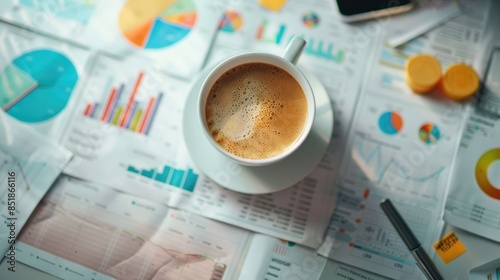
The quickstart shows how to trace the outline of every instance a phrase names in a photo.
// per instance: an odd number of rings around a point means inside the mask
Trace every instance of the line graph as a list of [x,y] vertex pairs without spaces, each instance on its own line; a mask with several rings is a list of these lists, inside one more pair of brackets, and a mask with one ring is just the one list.
[[382,143],[371,142],[365,139],[358,138],[354,145],[351,156],[352,160],[349,170],[352,177],[366,181],[379,187],[394,191],[405,192],[412,195],[416,195],[436,199],[438,195],[440,178],[445,170],[445,166],[440,166],[434,167],[431,163],[425,162],[418,165],[411,164],[398,150]]

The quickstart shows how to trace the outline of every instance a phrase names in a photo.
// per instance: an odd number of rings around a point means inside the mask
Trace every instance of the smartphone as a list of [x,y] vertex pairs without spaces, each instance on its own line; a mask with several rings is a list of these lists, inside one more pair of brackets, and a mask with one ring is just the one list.
[[352,22],[371,19],[384,16],[392,15],[409,11],[415,6],[412,0],[336,0],[337,6],[344,22]]

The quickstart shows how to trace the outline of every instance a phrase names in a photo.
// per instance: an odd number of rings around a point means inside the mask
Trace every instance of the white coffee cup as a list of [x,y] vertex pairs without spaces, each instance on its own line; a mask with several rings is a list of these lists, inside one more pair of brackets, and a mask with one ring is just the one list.
[[[224,60],[216,66],[208,75],[204,81],[199,93],[198,102],[198,118],[201,123],[205,137],[219,152],[231,160],[239,164],[249,166],[263,166],[275,163],[284,159],[290,155],[298,149],[307,137],[312,127],[316,109],[313,91],[307,79],[295,64],[301,54],[306,42],[302,38],[295,36],[288,44],[282,56],[265,53],[246,53],[234,56]],[[305,123],[301,133],[289,147],[279,154],[272,157],[260,159],[250,159],[237,156],[225,150],[215,141],[210,132],[206,120],[206,109],[207,99],[211,90],[215,83],[223,74],[232,69],[241,65],[250,63],[263,63],[272,65],[282,69],[289,74],[298,82],[306,98],[307,104],[307,113]]]

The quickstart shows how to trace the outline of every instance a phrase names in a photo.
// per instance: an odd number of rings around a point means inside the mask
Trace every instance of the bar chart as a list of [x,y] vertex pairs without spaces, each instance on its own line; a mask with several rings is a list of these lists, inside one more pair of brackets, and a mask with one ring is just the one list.
[[273,23],[269,23],[271,22],[265,18],[259,25],[256,32],[255,39],[258,41],[262,41],[268,43],[273,43],[278,45],[282,43],[284,35],[286,30],[286,25],[282,24],[277,25]]
[[150,130],[163,97],[163,92],[158,92],[156,96],[152,96],[142,101],[138,101],[136,96],[144,76],[144,72],[140,71],[135,79],[135,82],[129,94],[125,93],[125,85],[123,82],[118,86],[112,86],[107,95],[104,95],[104,100],[97,102],[88,102],[85,106],[83,114],[86,117],[97,119],[103,122],[107,123],[142,134],[148,134]]
[[70,149],[75,152],[75,156],[80,163],[77,168],[68,168],[67,173],[80,178],[98,178],[97,182],[109,184],[133,193],[147,189],[153,191],[160,189],[162,194],[167,195],[180,189],[189,194],[193,191],[198,175],[192,170],[178,169],[192,166],[189,162],[177,161],[181,152],[182,136],[181,131],[182,111],[190,84],[185,81],[171,77],[151,67],[144,67],[145,61],[133,58],[122,60],[101,54],[93,62],[83,89],[84,93],[78,101],[77,110],[72,113],[73,120],[63,142]]
[[384,45],[381,52],[379,63],[380,64],[387,67],[398,70],[404,70],[405,64],[406,59],[415,54],[422,53],[425,43],[422,39],[414,39],[401,47],[397,49],[392,49],[389,47]]
[[77,111],[73,113],[75,120],[72,127],[80,129],[80,133],[73,134],[72,140],[85,141],[80,138],[90,137],[91,130],[107,131],[101,136],[111,139],[119,135],[129,137],[138,136],[137,141],[142,141],[149,139],[162,142],[171,147],[175,147],[178,136],[181,114],[189,84],[166,75],[151,67],[143,67],[144,61],[137,59],[119,60],[103,55],[97,58],[92,66],[83,90],[85,93],[79,101]]
[[313,38],[306,38],[306,36],[300,36],[304,38],[309,41],[308,42],[304,51],[306,54],[326,60],[334,62],[340,64],[344,61],[345,57],[345,50],[341,48],[335,44],[331,42],[326,42],[323,40],[316,40]]
[[170,185],[184,190],[189,192],[193,192],[197,181],[199,176],[190,168],[186,169],[179,169],[169,166],[165,165],[161,171],[154,168],[148,169],[141,169],[136,167],[130,164],[127,168],[127,172],[135,174],[155,181],[161,183]]

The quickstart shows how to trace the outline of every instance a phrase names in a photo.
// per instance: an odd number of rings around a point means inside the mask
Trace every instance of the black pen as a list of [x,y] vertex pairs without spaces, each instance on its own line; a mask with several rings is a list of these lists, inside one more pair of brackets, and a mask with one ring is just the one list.
[[382,209],[391,222],[398,233],[416,260],[416,263],[421,270],[424,274],[429,280],[444,280],[443,276],[441,275],[436,266],[413,233],[405,221],[389,199],[385,199],[380,205]]

